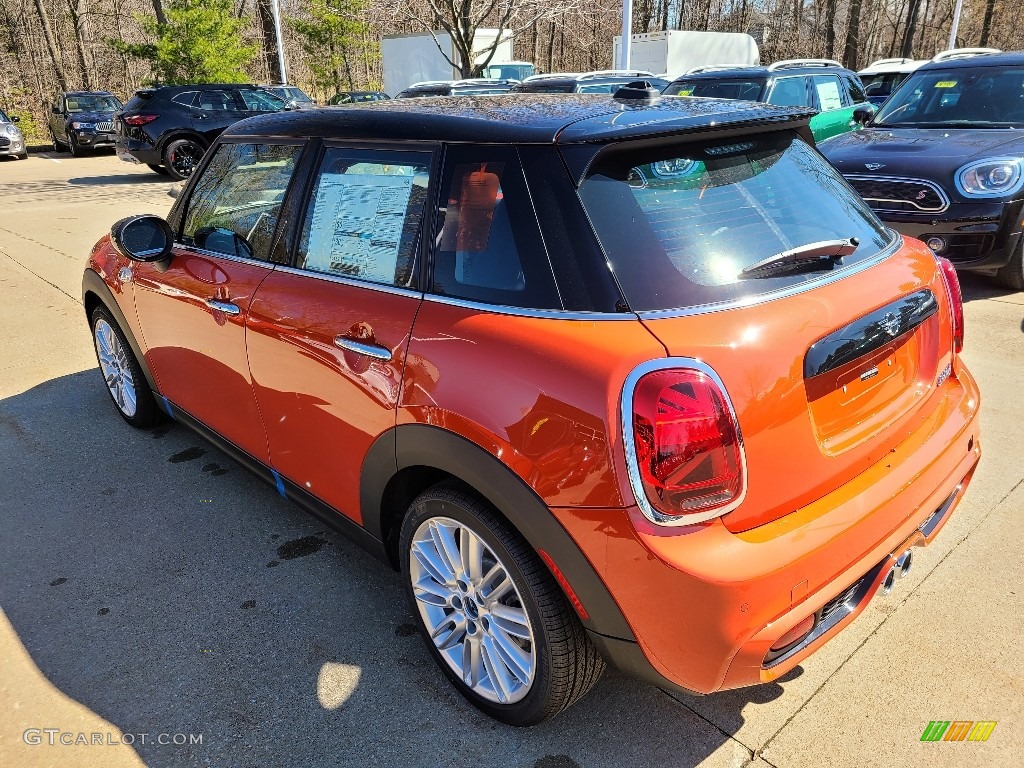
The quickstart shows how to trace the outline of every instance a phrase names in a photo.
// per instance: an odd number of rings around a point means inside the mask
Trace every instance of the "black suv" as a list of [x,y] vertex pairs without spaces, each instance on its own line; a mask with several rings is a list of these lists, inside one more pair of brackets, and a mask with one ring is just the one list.
[[113,125],[114,114],[123,107],[121,103],[113,94],[106,91],[69,91],[58,93],[52,101],[49,125],[54,151],[60,151],[62,146],[66,146],[72,155],[77,157],[85,151],[100,148],[112,148],[115,144]]
[[652,72],[638,71],[605,70],[578,74],[563,74],[535,75],[514,86],[511,90],[517,93],[577,93],[610,94],[630,83],[642,79],[660,91],[668,85],[668,81],[654,76]]
[[795,59],[778,61],[768,66],[735,67],[715,66],[699,67],[676,79],[663,91],[663,95],[740,99],[784,106],[807,107],[819,110],[809,125],[817,143],[859,127],[873,115],[875,109],[868,102],[861,83],[856,74],[836,61],[828,59]]
[[137,91],[116,117],[115,121],[117,154],[122,160],[147,164],[152,170],[180,179],[189,177],[205,151],[222,131],[239,120],[257,115],[281,111],[286,108],[285,102],[258,86],[231,84],[204,84],[154,87]]
[[1022,216],[1024,205],[1024,86],[1024,51],[935,60],[917,69],[895,91],[866,129],[833,139],[819,147],[883,220],[900,232],[923,240],[933,251],[953,262],[958,268],[993,275],[1006,287],[1024,291]]

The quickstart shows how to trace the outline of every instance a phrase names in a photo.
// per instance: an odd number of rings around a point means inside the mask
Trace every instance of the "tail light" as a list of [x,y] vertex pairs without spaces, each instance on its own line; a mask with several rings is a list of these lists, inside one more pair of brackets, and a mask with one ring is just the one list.
[[627,422],[633,440],[627,440],[627,450],[631,452],[630,477],[638,503],[648,518],[659,524],[680,525],[701,522],[723,515],[740,504],[745,491],[745,468],[739,427],[727,395],[719,379],[709,368],[665,368],[650,371],[637,377],[632,390],[631,417]]
[[141,115],[123,116],[122,119],[124,123],[130,126],[140,126],[145,125],[157,119],[159,115],[149,115],[139,114]]
[[944,280],[950,305],[950,310],[952,317],[953,347],[954,353],[960,353],[964,345],[964,315],[962,294],[957,274],[954,266],[947,258],[936,257]]

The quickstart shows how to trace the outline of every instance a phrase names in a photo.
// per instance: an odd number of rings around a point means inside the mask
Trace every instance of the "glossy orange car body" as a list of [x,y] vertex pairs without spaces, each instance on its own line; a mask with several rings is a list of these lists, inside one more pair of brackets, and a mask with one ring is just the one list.
[[[862,611],[900,552],[931,541],[963,495],[980,455],[978,387],[952,347],[952,306],[933,254],[912,240],[863,269],[806,290],[721,311],[595,315],[520,312],[311,274],[286,264],[255,263],[176,246],[170,269],[120,256],[106,238],[94,250],[87,266],[109,291],[108,297],[87,276],[86,307],[113,300],[152,375],[154,388],[169,413],[202,423],[291,497],[306,494],[360,528],[363,543],[394,560],[394,534],[405,503],[422,485],[451,474],[468,483],[510,518],[552,567],[600,650],[624,671],[658,684],[705,693],[779,679]],[[741,505],[710,521],[674,527],[660,526],[642,513],[628,473],[623,385],[638,365],[668,358],[702,361],[724,381],[741,430],[747,476]],[[915,333],[895,340],[813,382],[805,378],[802,353],[831,332],[904,294],[930,290],[940,305]],[[767,661],[773,644],[856,585],[856,595],[824,633],[790,650],[778,664]],[[390,361],[372,359],[335,346],[340,333],[393,351]],[[483,453],[508,473],[470,468],[469,459]],[[232,317],[210,307],[209,300],[234,303],[241,311]],[[871,365],[882,372],[865,380],[861,372]],[[553,541],[568,533],[569,546]]]

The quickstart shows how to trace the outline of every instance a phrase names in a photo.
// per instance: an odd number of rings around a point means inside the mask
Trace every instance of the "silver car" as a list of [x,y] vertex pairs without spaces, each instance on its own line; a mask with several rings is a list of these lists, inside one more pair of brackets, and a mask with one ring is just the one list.
[[20,119],[16,116],[10,118],[4,111],[0,109],[0,157],[11,156],[21,159],[27,159],[28,153],[26,144],[23,134],[15,123]]

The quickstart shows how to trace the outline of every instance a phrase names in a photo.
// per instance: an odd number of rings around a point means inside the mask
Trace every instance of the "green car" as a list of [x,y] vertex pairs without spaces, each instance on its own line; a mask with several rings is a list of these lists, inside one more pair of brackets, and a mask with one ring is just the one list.
[[730,67],[720,66],[698,67],[675,79],[663,90],[662,95],[738,99],[788,106],[812,107],[820,113],[811,119],[810,126],[814,138],[819,143],[837,135],[860,128],[874,114],[874,108],[868,101],[858,76],[835,61],[823,59],[782,60],[766,67]]

